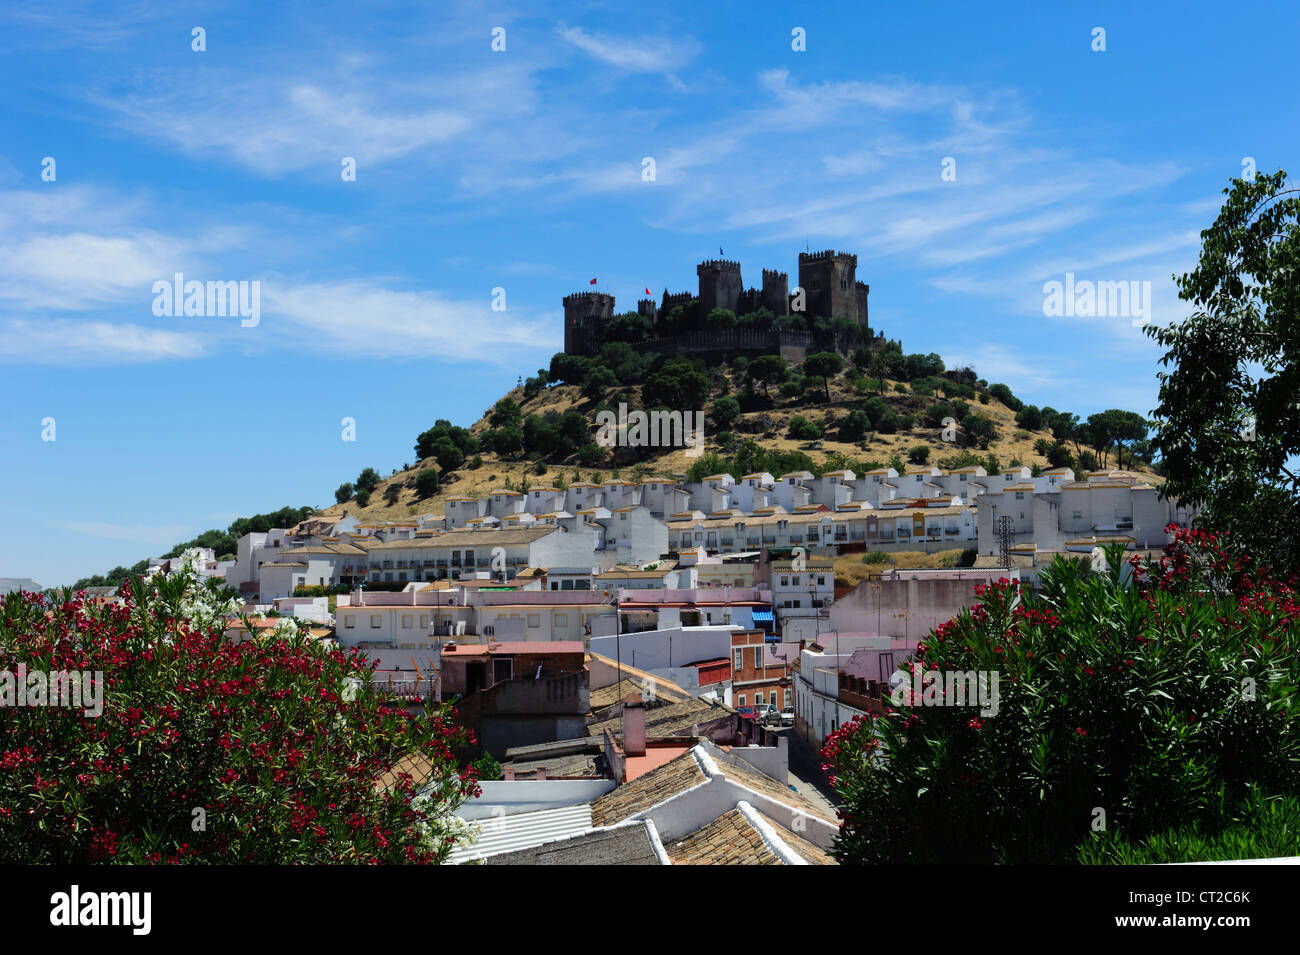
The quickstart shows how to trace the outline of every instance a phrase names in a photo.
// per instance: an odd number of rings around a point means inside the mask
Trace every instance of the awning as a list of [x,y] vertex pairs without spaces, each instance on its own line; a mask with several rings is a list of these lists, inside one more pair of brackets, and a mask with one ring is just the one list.
[[755,608],[752,612],[752,620],[757,623],[774,623],[774,617],[773,612],[769,609],[761,609]]

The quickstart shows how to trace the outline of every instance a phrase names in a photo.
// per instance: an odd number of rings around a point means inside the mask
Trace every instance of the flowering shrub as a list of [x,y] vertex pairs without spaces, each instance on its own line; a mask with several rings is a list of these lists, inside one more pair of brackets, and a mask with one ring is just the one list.
[[1072,862],[1097,844],[1121,838],[1132,844],[1183,830],[1220,842],[1251,800],[1300,795],[1300,739],[1296,695],[1300,667],[1293,649],[1300,635],[1294,579],[1283,583],[1245,558],[1230,558],[1211,533],[1173,529],[1177,536],[1159,562],[1124,561],[1121,548],[1108,550],[1104,573],[1092,573],[1083,562],[1060,559],[1042,574],[1040,593],[1031,595],[1007,580],[977,590],[978,604],[932,632],[903,670],[990,671],[1000,675],[997,715],[985,716],[968,706],[897,705],[845,725],[827,739],[823,755],[843,802],[837,856],[845,862]]
[[70,707],[0,707],[0,863],[165,862],[273,863],[438,862],[445,858],[460,831],[448,814],[477,790],[474,772],[457,773],[455,752],[469,741],[443,708],[413,717],[366,690],[372,666],[357,654],[324,647],[291,629],[234,645],[223,638],[221,623],[195,624],[183,611],[204,610],[206,599],[190,572],[127,581],[120,592],[125,603],[100,605],[68,591],[53,599],[26,592],[0,597],[0,670],[103,672],[103,712],[96,718]]

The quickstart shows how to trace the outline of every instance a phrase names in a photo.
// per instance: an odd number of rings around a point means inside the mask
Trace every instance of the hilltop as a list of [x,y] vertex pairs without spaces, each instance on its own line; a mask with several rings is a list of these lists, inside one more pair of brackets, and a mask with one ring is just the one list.
[[[1046,469],[1061,463],[1063,451],[1072,466],[1097,466],[1108,449],[1107,465],[1117,465],[1114,444],[1104,450],[1088,443],[1093,435],[1054,432],[1033,418],[1054,409],[1025,409],[1004,385],[961,384],[939,376],[921,376],[909,382],[894,378],[873,379],[857,374],[852,367],[828,379],[800,380],[803,366],[791,367],[784,389],[770,382],[766,398],[754,383],[749,363],[742,359],[735,364],[693,369],[708,380],[706,397],[694,406],[705,411],[705,454],[691,458],[686,448],[604,449],[589,441],[566,454],[542,455],[523,446],[503,454],[492,448],[512,444],[513,434],[503,442],[499,433],[514,428],[523,438],[529,418],[562,426],[566,415],[578,415],[593,434],[598,410],[616,410],[621,400],[631,409],[650,407],[645,391],[655,385],[653,372],[645,376],[641,387],[584,388],[576,384],[538,384],[538,378],[512,389],[467,430],[465,461],[450,470],[433,454],[376,482],[364,507],[355,497],[322,510],[329,515],[351,514],[367,522],[402,520],[421,514],[441,514],[449,496],[479,497],[501,488],[521,490],[534,485],[563,487],[580,480],[667,478],[693,479],[738,463],[753,463],[755,444],[784,471],[804,467],[815,472],[848,467],[860,472],[875,467],[922,464],[950,467],[979,464],[990,470],[1021,465]],[[1140,440],[1134,452],[1125,446],[1122,466],[1157,482],[1161,480],[1142,457]],[[422,495],[416,485],[419,473],[431,470],[439,474],[437,491]],[[977,436],[951,425],[956,421],[986,431]],[[958,413],[962,410],[989,423],[981,426]],[[940,416],[934,406],[944,406],[951,413]],[[967,392],[970,400],[944,396]],[[718,403],[729,398],[735,403],[718,409]]]

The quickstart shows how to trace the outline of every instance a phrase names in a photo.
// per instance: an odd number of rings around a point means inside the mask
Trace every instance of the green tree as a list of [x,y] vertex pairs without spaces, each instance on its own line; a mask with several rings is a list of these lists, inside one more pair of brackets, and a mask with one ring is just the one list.
[[356,480],[356,489],[371,492],[376,488],[380,481],[380,476],[376,470],[371,467],[366,467],[360,474]]
[[741,411],[739,403],[735,397],[729,395],[718,398],[712,403],[711,416],[713,420],[720,428],[727,429],[739,415]]
[[988,390],[989,395],[1000,402],[1013,411],[1020,411],[1023,406],[1023,402],[1016,398],[1007,385],[1001,383],[997,383],[990,386]]
[[503,397],[496,402],[489,415],[489,424],[491,428],[519,427],[522,422],[522,413],[517,403],[509,397]]
[[788,426],[788,433],[789,437],[800,440],[816,440],[822,438],[822,432],[819,426],[802,415],[795,415],[790,420]]
[[417,496],[421,498],[427,498],[438,492],[440,481],[440,477],[437,471],[431,468],[424,468],[417,474],[415,484]]
[[1300,567],[1300,409],[1300,281],[1300,200],[1282,172],[1257,175],[1253,181],[1234,180],[1213,226],[1201,233],[1202,247],[1197,266],[1178,280],[1180,296],[1194,311],[1178,324],[1145,330],[1165,351],[1160,363],[1171,370],[1162,373],[1152,450],[1160,456],[1169,479],[1164,490],[1171,497],[1202,509],[1201,521],[1230,532],[1236,547],[1266,556],[1278,566]]
[[995,422],[990,418],[984,415],[972,412],[960,420],[960,434],[966,446],[977,445],[982,449],[986,449],[991,441],[995,440],[997,434]]
[[823,379],[826,401],[830,401],[829,388],[829,379],[839,373],[843,367],[843,359],[839,354],[832,352],[821,352],[810,355],[805,359],[803,367],[806,374]]
[[764,395],[768,396],[768,384],[776,384],[785,380],[788,370],[787,361],[778,355],[763,355],[754,359],[749,365],[748,372],[751,380],[759,382],[763,389]]
[[336,490],[335,495],[336,503],[342,504],[352,499],[354,495],[354,486],[350,483],[344,483]]

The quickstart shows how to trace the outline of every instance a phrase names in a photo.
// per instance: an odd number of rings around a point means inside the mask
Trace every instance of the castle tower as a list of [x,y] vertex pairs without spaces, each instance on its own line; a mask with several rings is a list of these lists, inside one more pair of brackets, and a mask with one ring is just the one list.
[[658,316],[658,310],[656,302],[653,298],[643,298],[638,301],[637,310],[639,315],[646,319],[650,325],[652,329],[655,327]]
[[816,253],[800,253],[798,258],[799,274],[799,285],[804,289],[806,302],[806,316],[810,319],[815,316],[826,318],[846,318],[853,321],[864,322],[865,318],[859,319],[855,272],[857,263],[856,255],[827,250]]
[[565,353],[590,356],[598,352],[603,337],[604,327],[614,314],[614,296],[606,293],[588,291],[571,294],[563,299],[565,318]]
[[860,327],[865,329],[869,328],[868,311],[869,284],[858,281],[855,284],[855,295],[857,307],[857,321]]
[[787,273],[764,269],[762,275],[761,305],[773,312],[776,317],[789,316],[789,290]]
[[741,293],[743,289],[740,266],[738,262],[724,260],[707,260],[697,266],[701,315],[706,316],[716,307],[736,312]]

